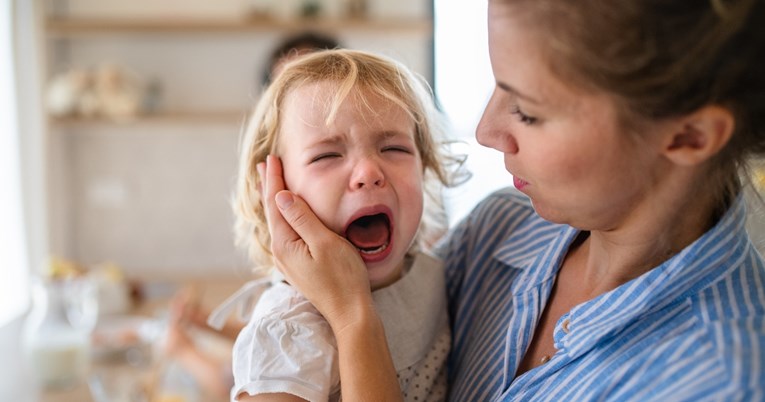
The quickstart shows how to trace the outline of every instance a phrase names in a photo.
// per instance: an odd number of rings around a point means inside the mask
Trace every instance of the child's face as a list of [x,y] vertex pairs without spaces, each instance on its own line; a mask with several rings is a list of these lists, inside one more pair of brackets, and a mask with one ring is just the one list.
[[530,25],[510,6],[501,2],[489,2],[489,47],[492,67],[497,85],[480,122],[476,135],[479,142],[503,152],[506,169],[513,174],[515,187],[530,197],[536,211],[544,218],[554,222],[565,223],[584,229],[612,229],[637,216],[636,211],[648,212],[649,200],[663,167],[656,136],[645,136],[645,141],[638,146],[633,134],[620,128],[616,102],[604,93],[591,93],[578,89],[575,82],[565,82],[552,72],[550,63],[540,49],[547,44],[539,35],[542,30],[528,29]]
[[329,127],[325,124],[327,113],[325,109],[329,95],[335,92],[335,85],[328,83],[318,83],[295,88],[284,98],[278,147],[283,164],[286,187],[304,198],[322,222],[332,230],[348,239],[358,250],[367,267],[371,286],[375,289],[389,285],[400,277],[405,255],[412,243],[420,222],[423,206],[423,170],[422,163],[414,138],[415,124],[401,107],[377,97],[368,97],[369,107],[359,104],[356,89],[352,91],[340,107],[333,123]]

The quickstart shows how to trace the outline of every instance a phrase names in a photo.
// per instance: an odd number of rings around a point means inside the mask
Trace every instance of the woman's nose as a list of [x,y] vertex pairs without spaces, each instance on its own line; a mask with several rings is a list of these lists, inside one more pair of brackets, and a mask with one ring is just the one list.
[[352,177],[351,186],[356,189],[379,187],[383,187],[385,183],[385,177],[382,169],[378,162],[370,157],[361,159],[354,165]]
[[476,140],[481,145],[495,149],[506,154],[515,154],[520,150],[516,139],[510,131],[510,127],[511,121],[507,120],[508,115],[503,115],[498,108],[496,100],[493,96],[488,104],[476,129]]
[[518,151],[518,145],[514,137],[505,130],[497,127],[488,127],[481,123],[477,126],[476,135],[477,142],[481,145],[495,149],[506,154],[516,154]]

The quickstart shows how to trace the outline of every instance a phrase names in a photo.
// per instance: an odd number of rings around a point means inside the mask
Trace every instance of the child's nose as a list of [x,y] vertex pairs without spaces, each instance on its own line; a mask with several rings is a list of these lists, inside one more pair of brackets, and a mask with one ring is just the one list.
[[354,168],[351,185],[356,189],[378,187],[384,186],[385,182],[384,174],[379,164],[371,158],[366,158],[357,162]]

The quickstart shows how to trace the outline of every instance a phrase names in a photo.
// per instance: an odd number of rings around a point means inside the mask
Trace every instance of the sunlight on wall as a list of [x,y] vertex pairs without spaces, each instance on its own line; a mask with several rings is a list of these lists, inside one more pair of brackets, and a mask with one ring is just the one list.
[[1,1],[0,6],[0,186],[4,191],[0,191],[0,272],[3,278],[0,282],[0,326],[20,314],[27,308],[27,270],[28,264],[25,243],[26,235],[24,229],[21,191],[22,187],[20,169],[20,147],[15,92],[13,60],[11,6],[9,1]]
[[474,132],[494,85],[488,54],[487,25],[487,1],[464,1],[436,0],[434,8],[435,20],[435,91],[442,109],[448,116],[452,137],[465,142],[454,147],[455,153],[469,155],[465,166],[473,175],[468,183],[446,192],[446,203],[450,226],[454,225],[472,209],[477,202],[493,191],[512,184],[512,177],[505,170],[501,152],[480,146],[474,139]]

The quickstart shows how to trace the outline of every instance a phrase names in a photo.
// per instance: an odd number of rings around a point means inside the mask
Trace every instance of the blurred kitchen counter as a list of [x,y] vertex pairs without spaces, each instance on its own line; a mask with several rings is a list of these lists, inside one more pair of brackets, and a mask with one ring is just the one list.
[[[89,378],[91,386],[84,381],[68,388],[44,390],[40,392],[38,402],[147,402],[144,397],[128,398],[130,394],[140,394],[137,389],[151,382],[150,378],[159,366],[164,370],[169,366],[167,362],[159,364],[151,360],[152,350],[158,346],[145,344],[138,347],[131,347],[130,350],[118,351],[111,358],[93,348]],[[162,279],[131,281],[134,302],[128,312],[98,318],[100,326],[101,320],[147,321],[160,322],[166,315],[170,300],[177,292],[185,287],[193,287],[201,306],[209,311],[214,308],[234,292],[249,279],[232,279],[204,278],[181,281]],[[229,399],[214,396],[201,390],[199,394],[192,398],[155,398],[155,402],[223,402]],[[218,353],[226,353],[226,340],[222,338],[216,341],[214,334],[204,336],[204,343],[215,345]],[[109,399],[101,398],[92,392],[97,392],[96,388],[102,388],[108,393],[113,393],[114,387],[131,388],[122,392],[122,396]],[[143,363],[137,362],[143,359]]]

